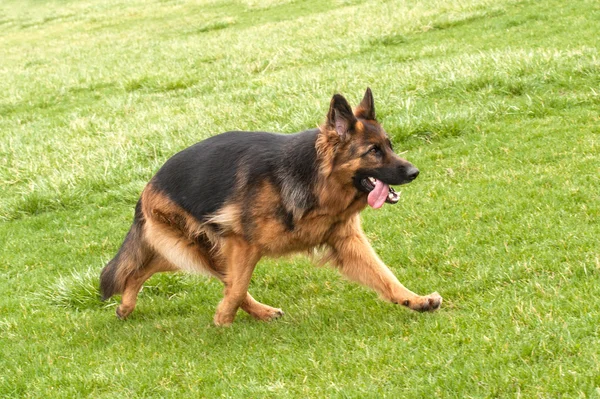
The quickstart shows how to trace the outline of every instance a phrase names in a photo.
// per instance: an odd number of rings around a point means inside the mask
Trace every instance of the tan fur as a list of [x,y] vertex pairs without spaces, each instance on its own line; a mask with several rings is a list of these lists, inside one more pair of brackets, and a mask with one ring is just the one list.
[[224,291],[224,297],[218,306],[214,319],[215,325],[228,325],[232,323],[235,317],[237,310],[247,298],[247,291],[250,281],[251,276],[257,263],[261,256],[260,250],[257,246],[248,244],[242,237],[232,235],[224,239],[223,254],[227,254],[224,260],[227,272],[223,282],[225,286]]
[[171,263],[167,262],[164,258],[157,254],[144,268],[136,270],[126,280],[121,302],[117,310],[117,314],[121,319],[125,318],[134,310],[136,303],[138,294],[144,282],[154,274],[158,272],[175,271],[176,269]]
[[215,276],[220,275],[219,266],[213,259],[211,252],[215,252],[218,242],[211,241],[209,237],[216,237],[211,229],[201,224],[185,211],[162,194],[154,190],[152,184],[148,184],[142,194],[142,210],[146,223],[144,227],[144,239],[152,249],[177,268],[184,271],[202,273]]

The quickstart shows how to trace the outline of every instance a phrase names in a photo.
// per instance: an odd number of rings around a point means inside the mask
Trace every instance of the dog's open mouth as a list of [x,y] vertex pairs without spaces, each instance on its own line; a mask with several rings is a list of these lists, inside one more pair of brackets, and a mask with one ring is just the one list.
[[392,204],[394,204],[398,202],[400,194],[387,184],[382,182],[382,181],[372,177],[371,177],[361,179],[361,185],[369,192],[367,200],[369,205],[373,208],[376,209],[380,208],[385,202]]

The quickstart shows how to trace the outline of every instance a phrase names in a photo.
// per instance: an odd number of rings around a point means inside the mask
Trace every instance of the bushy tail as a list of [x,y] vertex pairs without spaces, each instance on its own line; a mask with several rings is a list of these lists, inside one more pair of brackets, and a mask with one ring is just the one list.
[[149,249],[145,243],[143,237],[143,232],[144,220],[141,211],[141,202],[137,203],[134,221],[121,247],[116,255],[104,268],[101,273],[100,280],[100,291],[103,301],[116,294],[123,292],[127,278],[139,269],[143,268],[150,256]]

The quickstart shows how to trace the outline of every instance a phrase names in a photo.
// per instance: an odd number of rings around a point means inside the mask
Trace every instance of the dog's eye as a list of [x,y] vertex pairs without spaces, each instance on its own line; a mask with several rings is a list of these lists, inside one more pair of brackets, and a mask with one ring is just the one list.
[[375,145],[376,146],[370,147],[372,148],[368,151],[372,154],[376,155],[380,155],[382,152],[379,146]]

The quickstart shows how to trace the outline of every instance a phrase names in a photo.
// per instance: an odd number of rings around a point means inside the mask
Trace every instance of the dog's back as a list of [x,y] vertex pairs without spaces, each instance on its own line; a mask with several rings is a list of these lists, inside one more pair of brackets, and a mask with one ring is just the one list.
[[[233,131],[214,136],[196,144],[178,153],[169,159],[150,182],[154,189],[163,193],[202,223],[236,197],[250,196],[265,179],[271,181],[286,199],[303,208],[313,205],[314,201],[309,198],[312,193],[312,184],[316,176],[316,157],[315,142],[318,128],[305,132],[289,135],[261,132],[247,132]],[[246,197],[247,203],[252,198]]]

